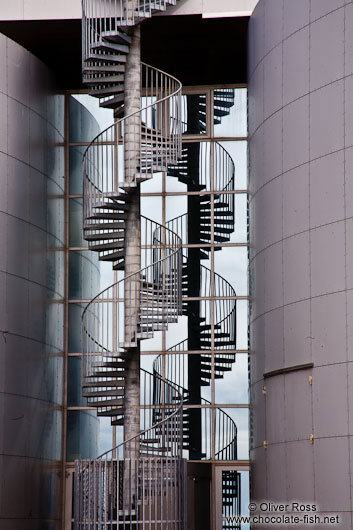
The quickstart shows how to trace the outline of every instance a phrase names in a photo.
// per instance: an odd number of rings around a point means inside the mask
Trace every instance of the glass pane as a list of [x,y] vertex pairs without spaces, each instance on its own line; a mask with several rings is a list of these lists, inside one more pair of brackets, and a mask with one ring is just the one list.
[[179,181],[177,177],[169,175],[167,175],[166,180],[166,191],[169,192],[185,192],[187,191],[187,187],[185,183]]
[[64,246],[64,239],[65,235],[64,226],[64,195],[61,188],[56,184],[52,181],[48,180],[48,185],[47,219],[48,227],[48,232],[51,234],[61,242],[62,246]]
[[248,300],[237,300],[236,304],[237,312],[237,324],[236,341],[236,345],[237,349],[242,350],[247,350],[248,348]]
[[92,459],[97,457],[99,453],[98,437],[99,431],[99,420],[96,415],[96,411],[84,410],[68,410],[67,415],[67,461],[72,461],[79,458],[88,459]]
[[[240,471],[241,479],[241,514],[246,516],[250,515],[249,514],[250,488],[249,481],[250,480],[249,471]],[[250,525],[248,523],[244,523],[244,529],[242,530],[248,530],[250,529]]]
[[[71,106],[70,111],[74,112],[77,108],[75,103],[71,103],[75,100],[81,105],[85,107],[85,111],[89,113],[94,117],[95,124],[94,126],[91,120],[91,127],[97,128],[98,126],[97,132],[93,132],[91,136],[86,140],[91,141],[95,135],[99,132],[99,127],[102,132],[106,128],[110,126],[114,121],[114,111],[111,109],[105,109],[99,106],[99,99],[91,96],[87,94],[74,94],[70,100]],[[75,141],[70,137],[70,141]],[[77,141],[87,141],[82,139]],[[71,114],[70,117],[71,120]]]
[[237,460],[248,460],[249,458],[249,409],[245,408],[223,408],[221,409],[217,409],[224,412],[235,424],[237,428]]
[[87,242],[83,239],[83,199],[69,199],[69,246],[74,247],[80,247],[87,246]]
[[53,94],[47,98],[48,105],[47,107],[48,117],[48,121],[58,130],[59,134],[63,137],[65,133],[65,120],[64,122],[65,112],[64,108],[65,106],[65,95]]
[[[178,322],[174,324],[170,324],[168,327],[168,331],[166,335],[166,346],[167,350],[169,349],[173,349],[180,350],[176,347],[180,342],[185,340],[187,343],[187,320],[188,320],[186,316],[182,316],[178,318]],[[183,346],[181,350],[185,349]],[[187,344],[184,345],[187,346]]]
[[[234,189],[239,190],[239,189],[243,190],[247,189],[247,141],[222,141],[216,143],[220,144],[227,152],[231,157],[234,163]],[[217,182],[215,178],[215,186]]]
[[163,174],[161,173],[154,173],[152,178],[145,181],[141,183],[140,189],[141,193],[157,193],[155,192],[161,193],[162,191],[162,186]]
[[215,271],[227,281],[228,281],[235,291],[237,296],[247,296],[248,292],[247,272],[248,264],[248,251],[247,247],[222,247],[221,250],[215,253]]
[[244,88],[240,89],[214,89],[214,137],[247,137],[247,89]]
[[[209,386],[202,386],[201,389],[201,397],[209,402],[213,401],[212,400],[211,391],[211,384],[207,385]],[[211,380],[210,381],[211,383]]]
[[63,138],[54,127],[48,125],[47,132],[48,147],[47,156],[47,167],[48,177],[60,187],[63,194],[64,191],[65,161],[64,142]]
[[161,351],[162,349],[162,333],[156,332],[155,332],[153,338],[143,340],[140,344],[141,351],[155,352],[157,353]]
[[153,372],[153,362],[156,357],[155,355],[142,355],[141,358],[141,362],[140,364],[142,369],[143,369],[151,373]]
[[69,256],[69,298],[74,299],[86,299],[90,300],[100,292],[100,271],[98,259],[98,254],[91,251],[70,251]]
[[87,400],[82,396],[81,381],[81,374],[82,362],[81,357],[76,357],[68,356],[68,395],[67,397],[68,401],[67,405],[70,407],[77,406],[87,406]]
[[166,216],[167,220],[169,220],[182,215],[187,212],[187,196],[170,196],[166,198]]
[[234,527],[232,523],[229,522],[232,518],[241,515],[241,474],[236,470],[223,470],[221,476],[221,486],[220,484],[222,495],[222,529],[226,530]]
[[49,297],[57,299],[64,296],[64,251],[63,253],[64,248],[62,242],[48,234],[47,239],[48,250],[47,255],[47,284],[49,291],[50,289]]
[[234,231],[230,235],[230,242],[239,243],[247,242],[248,237],[247,230],[248,232],[247,209],[247,194],[237,194],[234,198]]
[[70,194],[81,195],[83,192],[83,175],[82,156],[86,148],[81,146],[74,146],[70,147],[69,154],[70,183]]
[[68,327],[68,349],[69,353],[81,353],[82,349],[81,342],[81,321],[82,313],[87,303],[80,304],[76,303],[70,303],[68,306],[68,318],[69,322]]
[[[100,132],[100,128],[98,122],[89,110],[77,100],[77,96],[70,96],[70,134],[69,138],[70,142],[89,142]],[[88,105],[88,98],[93,99],[86,95],[85,101],[85,105]]]
[[162,223],[162,197],[141,197],[141,214],[150,219],[158,223]]
[[[101,417],[99,420],[99,428],[98,445],[99,455],[109,450],[113,447],[113,428],[111,424],[111,418],[107,417],[108,418]],[[122,443],[122,437],[121,439],[117,438],[117,444]]]
[[182,95],[182,129],[184,134],[204,134],[206,131],[206,94],[194,94],[190,95]]
[[187,211],[187,196],[174,196],[172,197],[166,197],[166,218],[167,222],[166,226],[171,230],[178,234],[182,239],[183,243],[187,243],[187,218],[188,220]]
[[47,305],[46,314],[46,341],[48,352],[55,353],[63,351],[64,347],[64,340],[62,324],[64,320],[64,309],[62,301],[56,302],[52,301]]
[[[248,358],[247,354],[237,354],[235,357],[235,362],[228,364],[229,371],[224,371],[222,379],[215,379],[215,402],[222,404],[249,404],[248,387]],[[215,366],[217,366],[217,353],[215,359]],[[221,353],[218,357],[222,357]]]

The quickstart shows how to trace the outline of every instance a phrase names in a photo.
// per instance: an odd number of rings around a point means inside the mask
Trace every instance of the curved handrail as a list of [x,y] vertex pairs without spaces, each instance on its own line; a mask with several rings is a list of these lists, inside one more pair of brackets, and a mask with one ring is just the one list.
[[[168,407],[177,407],[171,415],[164,419],[141,431],[136,435],[126,440],[115,446],[111,449],[97,456],[97,459],[101,459],[111,453],[115,453],[116,452],[125,445],[131,443],[136,440],[152,432],[150,430],[156,429],[160,427],[173,417],[180,413],[183,407],[183,403],[182,396],[177,386],[170,381],[168,381],[160,376],[159,374],[153,374],[153,378],[157,378],[161,383],[166,385],[172,389],[176,390],[176,396],[179,400],[179,405],[176,401],[168,404]],[[141,368],[140,371],[148,376],[152,375],[150,372]]]
[[[143,216],[142,220],[149,229],[140,231],[147,241],[142,242],[146,248],[142,257],[144,264],[139,270],[115,282],[95,296],[86,306],[82,315],[82,339],[83,359],[82,382],[84,388],[87,382],[93,383],[101,381],[104,374],[100,373],[99,377],[94,376],[97,367],[108,358],[112,359],[121,357],[127,342],[136,341],[140,338],[145,338],[159,328],[155,321],[156,314],[162,309],[166,323],[175,322],[181,311],[181,240],[179,236],[167,228]],[[136,327],[132,331],[133,335],[127,338],[124,327],[124,304],[123,300],[127,298],[126,285],[129,290],[129,302],[131,306],[135,305],[140,308],[136,321]],[[99,398],[91,397],[86,393],[90,404],[99,403]],[[156,231],[163,230],[163,242],[156,239]],[[163,248],[164,241],[168,249]]]
[[[144,506],[154,505],[153,524],[169,522],[179,529],[184,528],[182,466],[182,401],[177,389],[162,378],[140,369],[140,432],[94,459],[76,461],[76,509],[75,528],[80,530],[108,524],[120,527],[150,520]],[[150,337],[176,320],[181,311],[181,238],[170,229],[142,216],[142,254],[137,271],[114,283],[93,298],[84,309],[82,316],[82,340],[83,354],[82,381],[83,393],[98,410],[98,415],[111,416],[113,425],[122,424],[126,403],[121,397],[125,363],[130,348],[137,348],[139,340]],[[115,262],[114,268],[123,268],[125,257],[124,231],[129,190],[159,171],[165,171],[169,163],[176,163],[181,152],[181,85],[177,78],[141,62],[141,96],[146,104],[113,123],[93,139],[83,154],[84,176],[84,231],[90,247],[100,252],[101,259]],[[123,95],[114,96],[123,90],[123,76],[115,74],[123,71],[124,55],[128,53],[130,37],[118,26],[131,26],[155,12],[175,4],[177,0],[127,0],[83,0],[83,47],[82,52],[84,81],[93,86],[92,95],[100,97],[102,106],[122,107]],[[169,498],[176,498],[173,510],[169,513]],[[118,67],[105,66],[113,61]]]
[[[216,432],[215,445],[216,443],[214,458],[217,460],[237,460],[237,427],[233,419],[221,408],[217,407],[215,410],[215,434]],[[207,431],[207,423],[210,428],[213,421],[207,421],[206,417],[207,412],[211,413],[212,402],[202,397],[199,403],[210,407],[201,409],[205,416],[205,421],[202,422],[204,431],[202,437],[203,441],[211,437],[211,427],[209,434]],[[188,403],[187,389],[165,377],[165,381],[175,386],[178,390],[181,396],[184,396],[184,414],[188,414],[187,402]],[[156,376],[161,377],[161,373],[160,375],[162,360],[160,355],[154,360],[153,367],[153,372]],[[211,447],[207,447],[203,457],[205,459],[213,459]]]
[[[124,193],[119,188],[135,186],[140,182],[151,178],[156,171],[166,170],[168,165],[176,163],[181,153],[180,102],[182,86],[176,78],[160,70],[143,63],[143,72],[148,81],[145,87],[141,87],[141,97],[146,99],[147,104],[140,109],[116,121],[97,135],[87,147],[83,155],[84,173],[84,209],[85,229],[93,224],[92,215],[105,199],[110,197],[117,198]],[[136,162],[135,157],[137,145],[139,153],[138,162],[138,173],[134,169]],[[136,127],[136,117],[139,117],[142,126]],[[176,117],[172,121],[164,119],[166,115]],[[153,129],[147,130],[151,124]]]
[[[80,515],[75,528],[93,528],[99,523],[105,526],[115,525],[128,526],[133,521],[145,517],[144,512],[146,506],[153,506],[153,520],[161,523],[165,521],[167,508],[164,498],[176,499],[171,522],[178,528],[183,528],[182,493],[183,489],[182,468],[182,413],[183,403],[178,389],[157,375],[141,369],[143,381],[149,381],[149,392],[142,403],[144,410],[149,412],[148,417],[139,433],[93,459],[78,459],[75,464],[75,513]],[[162,397],[157,410],[155,404],[156,386]],[[156,409],[163,418],[155,422]]]
[[82,5],[83,16],[82,21],[83,44],[82,49],[84,59],[89,52],[92,42],[96,42],[92,38],[100,35],[105,32],[115,32],[121,26],[129,27],[137,24],[146,17],[150,17],[155,12],[164,11],[168,5],[176,5],[176,0],[154,0],[153,3],[145,0],[100,0],[99,2],[92,0],[83,0]]
[[[219,329],[221,336],[228,333],[230,341],[228,345],[224,345],[224,340],[221,345],[214,341],[215,359],[218,368],[214,372],[222,374],[222,368],[226,368],[229,364],[235,361],[235,354],[227,354],[223,352],[228,349],[235,349],[236,325],[236,295],[235,291],[228,281],[217,273],[213,273],[213,282],[211,282],[212,271],[200,263],[201,276],[204,277],[201,283],[200,301],[201,316],[205,318],[204,324],[211,325],[210,300],[204,299],[213,296],[226,296],[234,299],[225,301],[215,300],[215,329]],[[219,191],[218,200],[222,205],[220,210],[231,214],[234,221],[234,196],[221,192],[233,189],[235,170],[234,162],[225,148],[215,141],[215,182],[214,189]],[[215,453],[215,459],[222,459],[225,455],[234,459],[237,451],[237,428],[235,422],[222,409],[217,408],[219,419],[216,414],[215,421],[219,424],[227,422],[226,436],[224,440],[224,429],[217,436],[217,426],[215,427],[216,439],[221,446]],[[168,221],[166,225],[180,235],[184,244],[188,244],[188,213],[184,213]],[[207,146],[201,151],[200,178],[197,184],[206,185],[206,190],[211,188],[207,172],[204,171],[205,164],[204,158],[208,156]],[[188,351],[188,339],[184,339],[167,350],[170,353]],[[183,393],[187,392],[184,382],[184,375],[178,371],[174,372],[173,383],[183,389]],[[161,368],[161,354],[154,360],[153,367],[157,374]],[[217,349],[222,351],[222,362],[217,362]],[[204,404],[210,404],[207,400],[200,398]],[[181,381],[177,384],[176,379],[182,375]],[[167,367],[164,375],[171,372]],[[216,226],[223,225],[219,219]],[[166,356],[165,363],[169,362],[169,356]],[[215,288],[212,294],[212,284]],[[212,458],[210,454],[205,457]],[[229,362],[224,361],[225,357]],[[187,255],[183,258],[187,260]]]
[[98,139],[101,136],[105,133],[111,128],[136,115],[142,113],[140,112],[145,111],[152,107],[157,103],[160,103],[168,99],[181,93],[182,85],[178,79],[160,69],[151,66],[146,63],[141,62],[141,66],[143,66],[161,74],[166,76],[175,82],[179,85],[177,90],[153,103],[151,103],[142,107],[138,110],[131,113],[117,120],[112,124],[108,126],[97,134],[91,141],[84,151],[82,156],[84,157],[86,153],[90,148]]
[[[215,453],[215,459],[222,459],[226,456],[233,460],[237,452],[237,428],[235,422],[221,409],[217,407],[219,417],[215,418],[216,423],[215,427],[216,439],[219,448]],[[216,322],[215,327],[222,331],[229,330],[235,341],[235,330],[236,320],[235,316],[236,308],[236,303],[235,298],[232,300],[228,300],[227,304],[230,310],[224,318]],[[168,369],[168,363],[170,359],[169,354],[165,358],[166,367],[165,372],[169,377],[165,378],[182,390],[183,396],[187,391],[184,380],[184,371]],[[228,349],[234,349],[235,345],[223,346],[225,345],[218,346],[216,341],[214,342],[215,358],[217,365],[216,373],[222,373],[222,367],[227,367],[228,363],[217,361],[217,349],[221,350],[222,359],[226,357],[230,362],[234,362],[235,358],[235,354],[227,354],[223,352]],[[223,277],[214,272],[215,277],[219,280],[214,282],[215,290],[215,296],[219,296],[218,288],[221,281],[226,286],[223,290],[227,291],[229,295],[235,297],[236,294],[232,286]],[[188,350],[188,339],[184,339],[166,351],[174,356],[179,354],[172,354],[172,352],[182,352]],[[162,357],[164,356],[161,354],[154,360],[153,369],[155,373],[161,375]],[[202,282],[203,290],[209,288],[209,292],[201,292],[200,297],[211,296],[211,280]],[[211,270],[200,264],[201,268],[211,277]],[[202,404],[211,404],[206,399],[201,398]],[[207,425],[211,425],[211,422],[203,421],[205,430]],[[205,458],[212,458],[212,454],[206,452]],[[169,379],[170,373],[174,373],[174,379]],[[209,300],[205,300],[203,304],[210,304]],[[208,312],[204,311],[202,314],[207,317]],[[184,362],[184,354],[182,354],[182,362]],[[217,428],[222,424],[223,428]],[[227,420],[223,415],[227,415]],[[207,437],[207,432],[203,438]],[[208,320],[204,321],[207,325]]]

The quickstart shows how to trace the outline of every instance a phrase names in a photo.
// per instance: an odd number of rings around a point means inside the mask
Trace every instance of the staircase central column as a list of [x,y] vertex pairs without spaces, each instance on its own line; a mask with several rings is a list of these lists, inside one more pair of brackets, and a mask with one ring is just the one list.
[[[201,409],[193,409],[189,408],[189,460],[200,460],[202,456],[202,424]],[[201,356],[197,354],[188,354],[188,380],[189,400],[190,404],[201,404]],[[201,349],[200,321],[201,313],[200,301],[188,301],[189,316],[188,321],[188,347],[190,351]],[[188,248],[188,297],[199,297],[201,289],[200,266],[200,248]],[[188,243],[200,243],[200,201],[199,196],[188,195]],[[188,186],[188,191],[198,190],[200,175],[200,143],[188,144],[189,153],[188,162],[188,172],[191,182]],[[188,131],[194,133],[200,130],[200,117],[199,113],[200,101],[198,94],[187,98]]]
[[[125,401],[124,424],[124,441],[139,434],[140,428],[140,350],[136,335],[140,304],[140,279],[137,275],[130,280],[125,281],[124,294],[125,311],[124,320],[125,342],[135,345],[127,350],[125,365]],[[129,207],[125,232],[125,277],[141,269],[141,233],[140,210],[140,189],[138,184],[128,188],[129,200]],[[125,116],[139,110],[141,105],[141,65],[140,42],[140,26],[134,26],[132,40],[127,58],[125,74]],[[141,129],[140,115],[138,111],[135,116],[126,120],[124,138],[125,183],[133,183],[136,179],[136,174],[138,173]],[[129,453],[126,457],[138,457],[139,451],[138,445],[134,445],[128,448]]]

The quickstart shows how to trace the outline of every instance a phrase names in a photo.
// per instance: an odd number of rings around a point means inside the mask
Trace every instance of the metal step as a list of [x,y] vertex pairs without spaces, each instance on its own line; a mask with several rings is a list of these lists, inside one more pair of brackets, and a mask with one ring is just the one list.
[[83,391],[83,396],[88,398],[87,393],[88,391],[83,390],[85,389],[92,388],[96,388],[105,389],[108,387],[117,388],[121,388],[125,386],[125,382],[124,378],[119,380],[115,379],[115,380],[106,381],[94,382],[88,382],[84,381],[82,385]]
[[[232,364],[235,362],[235,357],[234,359],[230,359],[223,357],[218,357],[216,354],[215,356],[215,362],[223,363],[227,363]],[[201,362],[203,361],[208,362],[212,362],[212,358],[209,356],[201,355]]]
[[137,341],[131,342],[124,341],[119,343],[119,348],[125,349],[126,350],[133,349],[137,347]]
[[[210,242],[212,238],[210,233],[200,232],[200,241],[201,245],[203,243]],[[229,237],[222,236],[214,234],[214,241],[217,242],[227,242],[229,241]]]
[[122,84],[117,84],[110,87],[103,87],[89,90],[89,94],[93,97],[104,98],[102,97],[112,96],[116,94],[120,94],[124,92],[124,85]]
[[125,252],[123,251],[118,251],[116,252],[112,252],[108,254],[100,256],[99,255],[99,260],[102,261],[115,261],[120,258],[125,256]]
[[214,116],[219,117],[223,117],[229,115],[229,111],[228,110],[224,110],[216,107],[213,109],[214,115]]
[[120,399],[110,399],[98,401],[96,403],[96,407],[103,408],[114,406],[122,406],[124,402],[124,399],[122,398]]
[[120,94],[120,95],[113,97],[105,101],[101,101],[99,106],[103,108],[116,109],[114,108],[124,103],[124,94]]
[[[201,377],[208,380],[211,379],[211,374],[210,372],[200,371],[200,377]],[[219,379],[223,378],[223,376],[215,373],[214,375],[215,379]]]
[[92,363],[92,367],[98,368],[102,367],[117,368],[119,367],[124,368],[126,363],[125,360],[119,360],[115,361],[108,361],[96,362]]
[[[125,244],[124,241],[115,241],[113,242],[100,244],[100,243],[89,242],[89,249],[93,251],[97,251],[100,252],[108,250],[114,250],[120,248],[125,248]],[[104,239],[106,238],[101,238]]]
[[[218,372],[232,371],[232,367],[225,367],[218,365],[214,365],[214,370]],[[201,369],[206,370],[211,370],[211,364],[207,364],[201,363],[200,365]]]
[[104,63],[110,63],[125,64],[126,62],[126,55],[120,55],[97,53],[92,53],[88,54],[86,58],[84,59],[85,63],[95,62]]
[[[124,231],[117,231],[113,232],[105,232],[93,234],[85,234],[84,238],[88,241],[91,241],[96,242],[94,241],[112,240],[110,239],[120,240],[124,238]],[[118,244],[118,241],[116,241],[116,244]]]
[[[214,337],[217,338],[230,338],[230,334],[225,332],[219,332],[215,331]],[[212,336],[212,334],[210,333],[202,333],[201,336],[201,338],[211,338]]]
[[126,376],[126,372],[123,370],[113,370],[105,371],[101,370],[103,371],[97,371],[88,376],[85,377],[90,378],[99,378],[103,377],[116,378],[122,378]]
[[111,425],[114,426],[120,426],[124,425],[124,418],[122,417],[123,418],[119,418],[111,421]]
[[[227,208],[229,209],[229,205],[228,203],[219,201],[216,199],[217,195],[215,195],[214,209]],[[211,210],[211,204],[209,203],[201,203],[200,207],[200,211],[209,210]]]
[[110,42],[105,40],[105,41],[93,43],[91,44],[90,49],[92,52],[97,51],[116,52],[124,54],[128,54],[129,50],[129,46],[125,45],[127,44],[122,44]]
[[99,390],[90,392],[89,396],[90,398],[99,397],[103,397],[120,396],[124,396],[125,392],[124,388],[118,388],[120,389],[112,390],[114,389],[106,390]]
[[[86,218],[91,220],[100,219],[104,220],[105,219],[110,220],[112,219],[121,220],[121,213],[113,212],[107,213],[103,212],[96,212],[90,216]],[[120,226],[121,227],[125,227],[125,223],[121,221]],[[87,225],[86,224],[85,229],[87,229],[91,227],[91,225]],[[103,225],[100,225],[100,229],[101,227]]]
[[[224,100],[216,99],[216,97],[215,97],[213,102],[214,106],[218,107],[231,108],[233,105],[234,107],[234,101],[230,100]],[[229,115],[229,112],[228,113]]]
[[[111,73],[115,74],[118,72],[124,73],[125,71],[125,65],[121,64],[122,65],[95,65],[89,66],[85,65],[83,69],[83,74],[86,75],[105,73]],[[86,82],[91,80],[91,78],[90,78],[82,80],[85,85],[87,83]]]
[[112,229],[114,230],[114,233],[120,233],[122,238],[124,234],[125,224],[125,222],[116,222],[112,221],[114,222],[104,222],[99,223],[87,224],[83,227],[85,232],[95,231],[99,230],[100,231]]
[[136,338],[139,339],[149,339],[154,337],[154,334],[151,332],[147,332],[141,331],[136,333]]
[[164,331],[168,330],[168,326],[166,325],[158,324],[154,324],[150,326],[145,325],[142,323],[141,322],[141,326],[143,326],[143,331],[145,332],[156,331]]
[[[214,216],[217,217],[234,217],[234,214],[228,210],[226,211],[216,211],[218,210],[214,211]],[[205,211],[206,212],[201,211],[200,213],[200,217],[201,223],[203,218],[207,219],[210,215],[210,213]],[[219,224],[221,221],[218,220]]]
[[113,409],[106,411],[97,411],[97,415],[100,416],[105,417],[114,416],[118,416],[123,414],[124,413],[124,409],[122,408],[116,408],[118,409]]
[[[226,230],[225,234],[226,233],[230,233],[234,232],[234,226],[235,224],[233,219],[219,219],[215,218],[214,221],[214,227],[215,231]],[[232,228],[227,228],[223,225],[227,225],[231,227]]]
[[119,42],[129,44],[131,43],[131,37],[122,31],[120,30],[112,30],[108,31],[102,31],[100,34],[101,38],[105,41],[110,42]]
[[[215,341],[214,344],[215,347],[225,346],[229,346],[235,343],[235,341],[231,339],[228,340],[230,341]],[[202,340],[202,338],[201,336],[200,342],[202,346],[206,346],[210,347],[211,345],[211,341],[206,340]]]
[[113,210],[120,210],[125,211],[129,210],[129,205],[124,202],[120,202],[110,201],[108,202],[96,203],[93,207],[95,208]]
[[117,271],[120,270],[124,270],[125,264],[125,260],[123,259],[114,264],[112,268]]
[[114,84],[118,84],[124,81],[125,76],[121,74],[116,74],[118,75],[103,76],[99,76],[90,78],[85,80],[85,85],[90,86],[103,85]]

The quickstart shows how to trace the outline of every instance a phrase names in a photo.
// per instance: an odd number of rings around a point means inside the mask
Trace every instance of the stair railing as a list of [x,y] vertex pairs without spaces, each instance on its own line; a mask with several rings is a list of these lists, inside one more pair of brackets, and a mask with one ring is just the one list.
[[[188,378],[187,357],[183,354],[169,351],[164,357],[160,355],[154,360],[153,367],[153,373],[160,377],[163,371],[163,364],[165,373],[165,380],[171,382],[179,391],[183,399],[184,404],[183,415],[183,445],[184,449],[188,449],[188,406],[189,402],[188,395]],[[237,427],[233,419],[222,409],[215,407],[214,424],[215,439],[214,458],[217,460],[237,460]],[[201,410],[202,440],[202,449],[203,459],[208,460],[213,459],[211,439],[212,439],[212,421],[211,402],[202,397],[200,403],[202,406]],[[158,395],[155,404],[158,405]]]
[[[142,63],[141,82],[141,97],[145,104],[140,110],[120,119],[96,136],[83,154],[84,174],[84,211],[85,227],[89,228],[89,224],[94,224],[93,214],[98,212],[105,198],[116,198],[124,193],[118,188],[125,190],[136,185],[140,182],[152,178],[154,173],[158,171],[166,171],[168,164],[176,164],[181,152],[181,131],[180,112],[181,84],[177,79],[160,70]],[[138,138],[140,153],[138,171],[132,182],[124,182],[124,176],[131,173],[131,169],[135,163],[134,155],[136,144]],[[139,115],[140,127],[136,128],[136,115]],[[131,151],[131,159],[127,155]],[[129,149],[129,144],[135,148]],[[127,129],[129,134],[125,135]]]
[[[123,355],[126,349],[136,346],[139,339],[152,337],[154,332],[166,327],[169,323],[176,322],[181,312],[181,240],[178,235],[146,217],[142,217],[141,235],[142,241],[142,269],[118,281],[98,294],[86,307],[82,316],[82,345],[83,357],[82,382],[88,402],[96,406],[100,398],[90,396],[89,388],[101,383],[107,386],[115,379],[109,376],[102,378],[102,365],[106,362],[113,362]],[[135,330],[135,344],[126,343],[124,333],[124,303],[126,296],[125,285],[134,285],[132,279],[137,281],[140,287],[137,291],[131,286],[130,298],[133,303],[137,295],[140,309]],[[156,234],[160,234],[162,230],[167,251],[158,239]]]
[[[141,370],[141,432],[136,436],[122,443],[95,459],[83,459],[75,462],[75,530],[91,530],[96,527],[102,530],[110,530],[115,527],[124,530],[142,527],[147,530],[166,527],[178,530],[183,530],[185,522],[185,500],[184,496],[185,464],[182,458],[182,397],[178,388],[154,374]],[[137,458],[129,457],[137,454],[141,455]],[[158,393],[158,403],[155,397]]]
[[83,62],[89,55],[90,49],[95,43],[100,42],[101,36],[117,35],[116,34],[121,26],[133,26],[138,23],[143,19],[151,17],[154,11],[164,11],[168,5],[175,5],[176,0],[82,0],[82,40]]

